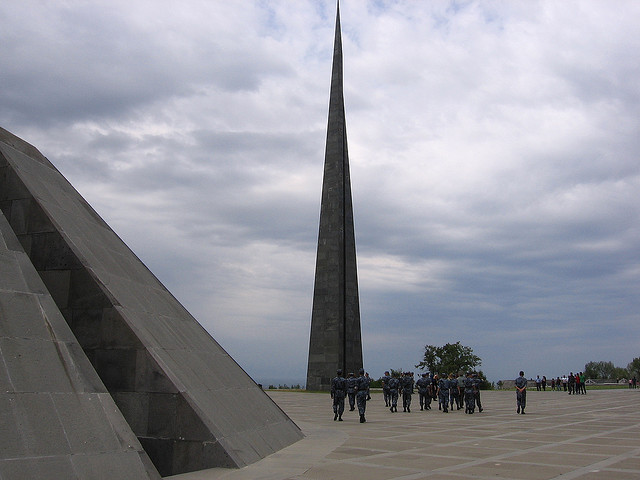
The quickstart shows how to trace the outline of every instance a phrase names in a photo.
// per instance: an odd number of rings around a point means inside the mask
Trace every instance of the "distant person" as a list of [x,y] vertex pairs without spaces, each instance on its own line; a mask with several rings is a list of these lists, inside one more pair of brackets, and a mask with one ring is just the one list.
[[480,387],[482,383],[482,380],[481,380],[476,372],[473,372],[472,377],[474,384],[475,389],[474,392],[474,399],[480,413],[484,410],[481,404],[481,399],[480,394],[481,390]]
[[575,387],[574,394],[577,395],[582,393],[581,381],[579,373],[576,373],[575,376]]
[[551,390],[554,391],[556,390],[556,382],[555,378],[552,378],[551,383]]
[[582,394],[586,394],[586,375],[582,372],[580,372],[580,378],[581,392]]
[[475,404],[475,383],[472,377],[472,372],[467,372],[467,375],[464,381],[464,392],[465,398],[464,402],[465,406],[465,413],[470,414],[474,414]]
[[542,380],[542,387],[543,391],[546,391],[547,380],[546,376],[543,375]]
[[637,389],[637,379],[635,375],[634,376],[632,380],[633,384],[633,388],[636,389]]
[[429,391],[430,381],[427,373],[423,373],[419,379],[417,380],[415,385],[418,391],[420,408],[421,411],[430,409],[431,397],[430,399]]
[[561,391],[561,385],[562,381],[560,377],[557,377],[556,380],[556,387],[557,391]]
[[413,391],[414,391],[414,385],[413,374],[410,372],[405,372],[403,377],[401,380],[401,384],[403,404],[403,411],[410,413],[410,409]]
[[438,396],[440,404],[442,408],[443,413],[448,413],[449,391],[449,381],[447,377],[446,373],[441,375],[443,376],[438,380]]
[[568,379],[566,375],[563,375],[562,379],[562,383],[564,392],[567,392],[568,388]]
[[338,420],[343,421],[342,417],[345,406],[345,399],[347,391],[347,382],[343,375],[342,369],[338,369],[336,378],[335,376],[331,383],[331,397],[333,401],[334,421]]
[[464,372],[459,370],[457,380],[459,395],[460,406],[464,408],[464,396],[465,398],[464,391],[464,383],[465,379]]
[[389,371],[385,371],[383,376],[381,380],[382,380],[383,397],[385,402],[385,407],[390,407],[390,396],[389,381],[391,377],[390,376]]
[[537,375],[536,382],[536,387],[537,391],[541,391],[542,381],[539,375]]
[[355,410],[355,405],[356,389],[357,380],[354,376],[354,372],[349,372],[347,380],[347,391],[350,408],[350,412]]
[[[368,388],[367,391],[367,401],[371,400],[370,392],[370,388]],[[366,372],[365,374],[370,386],[371,380],[371,379],[368,372]]]
[[390,406],[390,412],[397,412],[398,390],[400,385],[400,381],[396,376],[392,376],[389,380],[389,384]]
[[575,377],[573,373],[574,372],[570,372],[568,379],[568,395],[575,394]]
[[516,394],[517,402],[517,414],[525,414],[526,400],[526,394],[527,380],[524,376],[524,372],[520,370],[519,376],[515,381]]
[[365,376],[365,372],[364,369],[360,369],[359,374],[360,375],[357,379],[356,388],[356,401],[360,418],[360,423],[366,422],[365,416],[367,397],[368,399],[368,393],[370,386],[370,382],[369,378]]
[[452,411],[454,408],[454,404],[455,402],[456,410],[460,410],[461,406],[460,405],[460,399],[459,394],[458,381],[454,374],[450,372],[449,377],[449,394],[450,404]]
[[[433,372],[430,373],[431,387],[431,393],[433,402],[438,401],[437,391],[438,389],[438,381],[437,374]],[[439,404],[439,408],[440,410],[440,406]]]

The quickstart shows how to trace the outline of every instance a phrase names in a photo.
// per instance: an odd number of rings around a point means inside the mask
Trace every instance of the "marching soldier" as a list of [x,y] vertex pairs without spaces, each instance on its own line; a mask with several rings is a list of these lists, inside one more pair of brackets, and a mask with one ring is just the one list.
[[402,380],[403,406],[403,410],[410,413],[411,398],[413,393],[414,385],[413,374],[410,372],[405,372]]
[[464,382],[465,402],[465,413],[472,414],[474,413],[475,405],[475,384],[472,377],[472,373],[468,372]]
[[390,412],[397,412],[398,390],[400,385],[400,381],[397,377],[393,376],[394,377],[390,377],[389,382],[390,407]]
[[429,391],[430,381],[427,373],[423,373],[420,379],[417,380],[415,385],[418,389],[420,408],[421,412],[423,409],[430,410],[430,400],[431,402]]
[[350,411],[355,411],[355,402],[356,392],[355,388],[356,386],[357,380],[352,372],[349,372],[347,380],[347,392],[349,401]]
[[342,375],[342,370],[338,368],[336,377],[334,377],[331,383],[331,397],[333,401],[334,421],[338,420],[343,421],[342,417],[345,406],[345,399],[347,388],[347,381]]
[[474,394],[474,399],[476,404],[477,404],[479,412],[483,412],[483,408],[481,404],[480,393],[480,386],[482,382],[482,381],[478,376],[476,372],[474,372],[472,377],[474,382],[475,389]]
[[442,378],[439,378],[438,383],[438,397],[443,409],[443,413],[448,413],[449,391],[449,381],[447,378],[446,374],[442,374]]
[[390,395],[389,382],[390,378],[389,371],[385,371],[382,380],[383,395],[385,403],[385,407],[390,407]]
[[360,423],[366,422],[365,416],[366,406],[368,395],[370,382],[369,378],[365,374],[364,369],[360,369],[359,374],[361,375],[357,378],[357,382],[355,387],[356,393],[356,400],[360,417]]

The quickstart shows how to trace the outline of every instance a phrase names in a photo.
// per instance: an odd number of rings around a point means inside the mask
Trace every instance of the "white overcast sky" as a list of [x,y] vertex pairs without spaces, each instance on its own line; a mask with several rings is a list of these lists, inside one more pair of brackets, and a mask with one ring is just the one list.
[[[424,345],[461,341],[483,359],[481,368],[490,380],[515,378],[519,370],[548,377],[583,369],[586,362],[604,360],[625,367],[640,351],[640,1],[495,1],[341,0],[345,96],[354,207],[365,368],[377,379],[386,368],[411,368],[422,359]],[[60,1],[7,0],[0,3],[0,125],[36,146],[67,178],[155,274],[256,381],[305,383],[336,5],[334,0]]]

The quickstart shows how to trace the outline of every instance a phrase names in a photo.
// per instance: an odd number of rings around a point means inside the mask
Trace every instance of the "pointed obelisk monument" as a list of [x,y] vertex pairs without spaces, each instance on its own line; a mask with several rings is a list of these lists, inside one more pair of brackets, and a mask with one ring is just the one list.
[[337,9],[325,159],[314,291],[306,388],[310,390],[329,390],[331,379],[339,367],[345,372],[357,372],[363,365],[354,226],[343,91],[343,66],[339,3]]

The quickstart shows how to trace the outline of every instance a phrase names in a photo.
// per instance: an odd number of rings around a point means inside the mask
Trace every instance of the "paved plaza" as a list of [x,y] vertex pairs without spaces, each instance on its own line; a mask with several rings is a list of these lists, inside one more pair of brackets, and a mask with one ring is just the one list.
[[437,410],[420,411],[417,394],[413,396],[412,413],[391,413],[384,405],[381,393],[375,392],[367,406],[366,423],[359,424],[357,412],[345,411],[344,422],[334,422],[329,394],[281,392],[267,392],[304,432],[304,439],[254,464],[239,470],[214,469],[170,477],[175,480],[210,480],[287,479],[304,480],[345,479],[384,480],[525,479],[640,480],[640,390],[593,390],[584,395],[570,396],[563,392],[528,391],[526,415],[516,415],[515,391],[482,391],[483,412],[469,415],[462,410],[445,414]]

